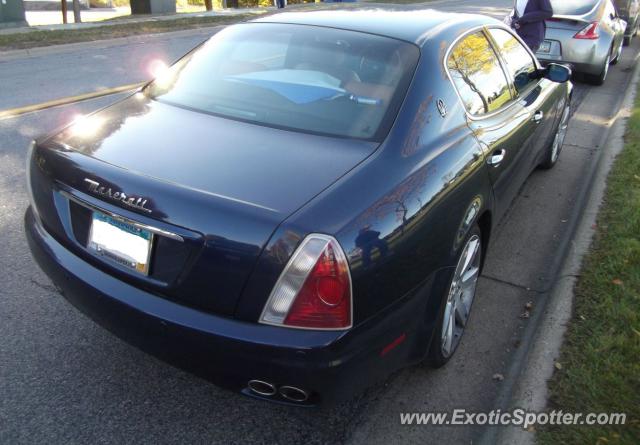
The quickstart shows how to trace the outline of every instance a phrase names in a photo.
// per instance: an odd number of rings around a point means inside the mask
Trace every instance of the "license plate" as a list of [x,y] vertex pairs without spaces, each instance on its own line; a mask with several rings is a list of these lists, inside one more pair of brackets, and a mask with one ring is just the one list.
[[551,50],[551,42],[547,41],[544,41],[541,45],[538,51],[540,53],[549,53]]
[[153,234],[124,219],[114,218],[99,212],[93,213],[88,246],[96,254],[127,268],[148,276],[151,249],[153,238]]

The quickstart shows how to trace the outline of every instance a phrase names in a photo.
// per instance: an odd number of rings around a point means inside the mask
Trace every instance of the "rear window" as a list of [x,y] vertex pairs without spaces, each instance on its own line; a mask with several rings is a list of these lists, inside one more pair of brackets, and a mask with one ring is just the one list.
[[590,12],[595,7],[598,2],[597,0],[551,0],[554,15],[578,15],[576,16],[584,15]]
[[362,33],[311,26],[257,23],[237,25],[221,31],[201,47],[185,57],[147,87],[146,93],[156,100],[232,119],[241,120],[262,125],[320,134],[369,140],[382,140],[388,131],[404,97],[419,58],[419,49],[414,45],[396,40]]

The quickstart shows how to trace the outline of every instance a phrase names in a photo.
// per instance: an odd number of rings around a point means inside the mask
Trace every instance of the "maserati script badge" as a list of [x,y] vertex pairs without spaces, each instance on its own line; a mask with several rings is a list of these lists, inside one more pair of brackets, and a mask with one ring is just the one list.
[[118,201],[129,207],[144,211],[148,213],[152,213],[151,209],[144,208],[148,200],[140,197],[127,196],[123,191],[115,191],[110,187],[103,186],[98,182],[85,178],[84,181],[88,184],[88,188],[90,192],[115,201]]

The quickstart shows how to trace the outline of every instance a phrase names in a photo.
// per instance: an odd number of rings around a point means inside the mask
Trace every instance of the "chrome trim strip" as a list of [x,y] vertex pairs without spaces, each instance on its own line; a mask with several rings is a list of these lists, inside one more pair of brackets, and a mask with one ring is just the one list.
[[[504,72],[503,60],[501,54],[495,48],[493,39],[487,31],[492,28],[505,30],[515,37],[525,48],[528,53],[532,56],[536,64],[536,69],[541,69],[540,63],[535,55],[518,35],[514,33],[511,29],[506,26],[502,26],[498,24],[491,24],[489,25],[481,25],[474,27],[459,36],[451,43],[446,52],[442,61],[443,68],[448,76],[450,83],[454,89],[459,100],[466,115],[470,120],[477,121],[488,119],[509,109],[518,103],[519,97],[512,97],[510,103],[503,107],[490,113],[478,116],[469,113],[448,68],[447,62],[450,54],[453,49],[461,40],[474,33],[481,31],[496,54],[502,70]],[[513,91],[512,86],[512,82],[509,75],[505,73],[506,80],[510,83],[509,88],[510,93]]]
[[177,241],[184,242],[183,236],[152,226],[134,221],[130,219],[114,213],[96,206],[76,197],[68,192],[61,190],[60,193],[68,199],[86,208],[103,213],[111,217],[128,223],[134,225],[134,226],[158,235],[173,239]]

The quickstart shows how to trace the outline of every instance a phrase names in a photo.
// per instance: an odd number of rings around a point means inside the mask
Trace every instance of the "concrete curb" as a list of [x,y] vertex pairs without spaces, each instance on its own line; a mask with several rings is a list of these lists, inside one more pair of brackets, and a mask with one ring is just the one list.
[[[626,128],[626,121],[632,110],[640,74],[637,55],[634,71],[626,88],[617,101],[616,114],[610,119],[609,124],[598,141],[598,147],[604,147],[594,159],[589,167],[588,179],[578,195],[576,209],[570,220],[571,228],[554,262],[558,261],[558,271],[551,289],[536,312],[537,316],[528,327],[528,343],[521,360],[515,360],[512,369],[513,380],[502,395],[497,406],[505,412],[510,409],[519,408],[535,412],[543,412],[547,406],[548,398],[547,382],[553,375],[556,359],[559,355],[567,325],[572,316],[574,289],[584,256],[589,250],[594,233],[593,229],[606,188],[606,180],[617,156],[624,147],[624,135]],[[486,444],[535,444],[535,435],[519,427],[492,427],[486,430],[479,443]],[[592,89],[581,105],[578,112],[588,104],[590,95],[598,93],[599,89]]]

